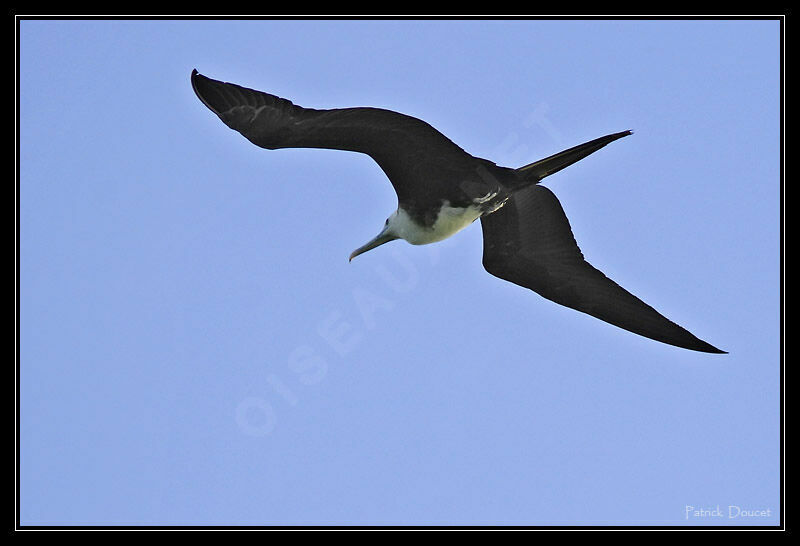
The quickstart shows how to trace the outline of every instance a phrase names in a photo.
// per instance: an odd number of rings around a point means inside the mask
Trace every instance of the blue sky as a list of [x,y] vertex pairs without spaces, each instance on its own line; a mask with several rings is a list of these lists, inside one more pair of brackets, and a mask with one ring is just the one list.
[[[773,21],[25,21],[20,27],[20,211],[21,523],[32,525],[586,525],[776,525],[779,519],[779,22]],[[381,170],[365,155],[325,150],[261,150],[227,128],[195,98],[188,78],[193,67],[210,77],[268,91],[309,107],[380,106],[423,118],[473,154],[513,168],[607,133],[630,129],[636,132],[545,181],[559,197],[586,258],[618,283],[728,355],[699,354],[641,338],[488,275],[481,266],[482,240],[478,224],[441,243],[418,248],[396,241],[348,262],[348,253],[376,235],[397,201]],[[770,515],[730,517],[732,506]],[[693,513],[720,507],[723,517]]]

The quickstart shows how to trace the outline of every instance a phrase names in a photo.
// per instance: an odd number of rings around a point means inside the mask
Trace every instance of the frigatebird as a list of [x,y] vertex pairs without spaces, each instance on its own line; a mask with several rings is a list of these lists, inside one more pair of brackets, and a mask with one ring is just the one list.
[[616,140],[633,133],[629,130],[606,135],[516,169],[499,166],[488,160],[472,156],[425,121],[394,111],[369,107],[330,109],[303,108],[275,95],[208,78],[193,70],[190,79],[197,97],[228,126],[258,146],[266,149],[297,148],[322,148],[366,153],[380,166],[397,192],[398,206],[377,236],[350,254],[350,259],[392,240],[401,239],[418,246],[446,239],[480,218],[484,240],[483,265],[490,274],[532,290],[546,298],[642,336],[679,347],[709,353],[725,353],[671,321],[614,282],[585,260],[571,232],[570,224],[556,196],[538,182]]

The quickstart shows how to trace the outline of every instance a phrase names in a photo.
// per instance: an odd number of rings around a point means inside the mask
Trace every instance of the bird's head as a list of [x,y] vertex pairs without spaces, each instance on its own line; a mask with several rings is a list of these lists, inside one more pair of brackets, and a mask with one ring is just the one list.
[[352,252],[349,258],[350,261],[357,256],[375,248],[385,243],[401,238],[401,236],[397,234],[393,220],[397,217],[397,212],[395,212],[387,219],[381,232],[374,238],[362,246]]

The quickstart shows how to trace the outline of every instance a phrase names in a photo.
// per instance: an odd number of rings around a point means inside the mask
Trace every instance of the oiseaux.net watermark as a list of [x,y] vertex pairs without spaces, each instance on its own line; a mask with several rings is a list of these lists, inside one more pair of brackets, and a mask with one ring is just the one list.
[[[335,357],[343,358],[355,350],[367,334],[377,328],[376,313],[391,311],[394,307],[393,295],[406,295],[414,290],[418,284],[420,276],[417,266],[403,247],[395,248],[388,253],[394,260],[397,271],[391,271],[384,265],[374,267],[378,277],[384,281],[383,293],[376,293],[364,288],[353,288],[352,293],[355,313],[336,309],[320,319],[307,343],[299,345],[287,356],[287,367],[299,384],[306,386],[317,384],[323,381],[329,369],[328,359],[323,351],[332,350]],[[563,140],[560,132],[548,117],[549,105],[542,101],[528,116],[522,119],[522,135],[512,131],[494,149],[491,156],[501,158],[505,164],[524,164],[530,162],[534,154],[527,143],[535,139],[536,135],[523,133],[542,131],[556,144]],[[271,402],[263,396],[247,396],[240,400],[235,409],[235,420],[240,430],[248,436],[263,437],[272,433],[278,421],[276,412]],[[275,372],[266,375],[266,385],[270,387],[271,391],[290,406],[297,406],[299,398],[291,386]],[[432,267],[438,264],[438,246],[429,253]],[[324,349],[315,349],[315,343],[321,341]]]
[[773,517],[774,513],[771,508],[755,507],[748,507],[732,504],[722,506],[718,505],[712,506],[698,507],[691,505],[685,505],[685,520],[754,520]]

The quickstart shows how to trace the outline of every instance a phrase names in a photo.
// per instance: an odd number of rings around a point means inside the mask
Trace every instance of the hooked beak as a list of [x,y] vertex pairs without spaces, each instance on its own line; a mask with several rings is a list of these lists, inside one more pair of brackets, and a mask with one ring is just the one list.
[[350,261],[357,256],[375,248],[383,244],[400,238],[392,234],[388,233],[388,225],[377,236],[367,243],[352,252],[349,258]]

